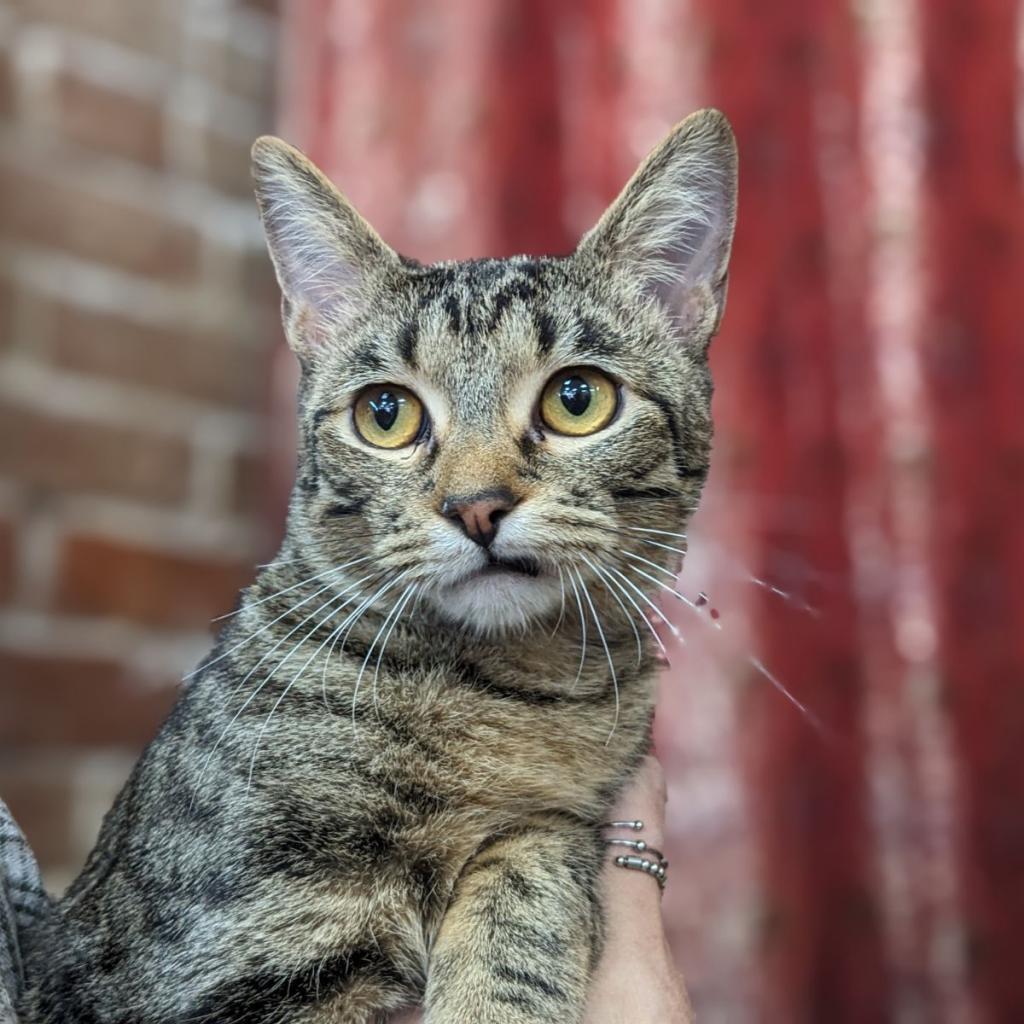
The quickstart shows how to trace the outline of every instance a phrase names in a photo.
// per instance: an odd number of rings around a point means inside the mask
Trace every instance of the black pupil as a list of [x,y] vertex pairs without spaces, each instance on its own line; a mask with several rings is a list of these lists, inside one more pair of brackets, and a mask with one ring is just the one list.
[[567,411],[574,416],[580,416],[586,411],[590,404],[592,395],[592,390],[586,380],[578,376],[573,376],[562,383],[559,393],[562,402]]
[[373,412],[375,420],[380,429],[387,431],[394,425],[400,410],[400,402],[397,396],[390,392],[386,391],[381,393],[375,398],[370,400],[369,404]]

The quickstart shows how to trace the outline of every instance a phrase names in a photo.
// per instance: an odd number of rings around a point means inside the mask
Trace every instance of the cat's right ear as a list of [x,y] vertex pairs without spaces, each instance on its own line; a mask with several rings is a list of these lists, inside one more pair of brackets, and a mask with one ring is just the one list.
[[594,228],[581,241],[577,253],[596,262],[599,269],[661,304],[682,341],[696,351],[704,351],[718,327],[724,307],[728,264],[736,212],[737,161],[735,140],[727,119],[719,111],[709,109],[695,113],[676,126],[648,156]]
[[296,149],[273,136],[262,136],[252,146],[252,165],[256,196],[270,254],[285,301],[285,327],[291,346],[302,354],[327,340],[367,299],[373,280],[400,267],[399,259],[318,168]]

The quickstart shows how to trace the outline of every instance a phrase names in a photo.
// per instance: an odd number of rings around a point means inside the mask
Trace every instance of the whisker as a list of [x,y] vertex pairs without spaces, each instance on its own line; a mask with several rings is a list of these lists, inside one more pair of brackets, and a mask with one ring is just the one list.
[[[300,678],[307,668],[340,630],[340,626],[332,630],[294,675],[278,697],[261,725],[256,738],[251,756],[246,789],[251,787],[255,764],[262,737],[271,720],[273,715],[281,704],[292,687]],[[300,646],[320,629],[339,609],[332,609],[332,611],[314,627],[298,646]]]
[[[394,610],[394,605],[377,631],[365,654],[355,681],[353,689],[351,711],[351,722],[354,735],[356,732],[356,714],[358,694],[361,681],[372,653],[381,634],[391,617]],[[409,575],[412,569],[408,569],[389,580],[366,602],[367,606]],[[344,648],[344,640],[341,647]]]
[[[336,645],[347,620],[346,619],[331,633],[331,644],[326,655],[321,676],[321,691],[322,701],[327,712],[331,714],[331,709],[327,693],[327,674],[334,651]],[[353,600],[357,600],[362,591],[359,591],[357,595]]]
[[[799,710],[816,730],[824,736],[828,735],[829,731],[815,714],[792,694],[777,677],[772,674],[761,660],[751,655],[747,661],[777,690]],[[701,613],[699,607],[680,593],[639,568],[634,567],[636,572],[646,579],[677,597],[705,623],[721,631],[721,623],[715,620],[709,620]],[[675,578],[669,571],[645,559],[625,552],[627,556],[644,562]]]
[[[305,618],[267,651],[246,674],[241,681],[233,690],[228,700],[241,690],[248,680],[270,655],[307,622],[329,605],[342,601],[333,609],[332,614],[349,603],[352,599],[342,600],[344,594],[337,594],[322,604],[312,613]],[[234,714],[223,728],[201,767],[192,800],[193,801],[207,769],[221,743],[245,709],[259,693],[283,662],[279,661],[272,671],[256,688]]]
[[[286,655],[278,661],[240,708],[232,720],[232,723],[245,708],[284,665],[288,663],[297,650],[342,608],[352,600],[348,599],[330,610],[326,616],[307,632],[305,636],[293,644]],[[312,618],[323,608],[335,602],[328,601],[294,628],[276,645],[274,649]],[[247,675],[246,680],[264,659],[262,658]]]
[[671,570],[649,559],[629,551],[625,551],[621,553],[630,558],[643,563],[656,570],[663,573],[668,576],[673,580],[677,580],[677,574]]
[[[371,573],[337,592],[325,602],[320,605],[311,613],[303,619],[259,658],[255,665],[247,672],[240,682],[232,690],[228,697],[229,702],[261,665],[285,642],[304,625],[332,603],[336,599],[341,597],[350,592],[368,579],[372,578],[375,574]],[[329,585],[324,589],[331,589]]]
[[620,582],[609,575],[609,566],[599,571],[608,584],[617,588],[640,616],[642,620],[647,627],[667,662],[669,661],[668,652],[660,636],[647,616]]
[[806,613],[816,618],[820,616],[820,611],[803,600],[798,598],[793,594],[759,577],[748,575],[747,579],[752,583],[773,594],[790,604],[796,609]]
[[650,533],[674,537],[685,540],[688,534],[650,528],[626,527],[625,529],[631,532]]
[[[709,622],[714,628],[721,629],[721,624],[715,619],[708,620],[702,615],[697,605],[683,594],[640,569],[635,569],[639,574],[667,592],[673,595],[685,605],[699,615],[702,621]],[[649,560],[629,552],[622,552],[626,557],[642,562],[668,575],[675,581],[677,575]]]
[[293,558],[285,559],[281,559],[265,563],[258,563],[255,567],[259,569],[270,568],[294,563],[302,560],[306,556],[298,555]]
[[343,652],[348,639],[359,620],[378,598],[382,596],[398,581],[408,575],[411,569],[406,569],[396,576],[394,574],[373,594],[362,602],[351,614],[351,623],[342,638],[339,653]]
[[[325,660],[321,681],[321,689],[323,702],[326,710],[331,711],[327,696],[326,681],[327,671],[340,635],[341,642],[341,654],[344,650],[344,645],[349,634],[363,612],[369,607],[372,602],[382,591],[378,591],[375,595],[365,599],[351,612],[339,626],[338,633],[334,638]],[[375,585],[387,572],[376,574],[370,586]],[[345,629],[344,635],[339,634]]]
[[388,643],[410,599],[414,597],[420,586],[419,582],[415,582],[406,587],[397,603],[394,618],[382,642],[375,665],[372,683],[372,692],[375,714],[378,708],[378,677],[383,657]]
[[637,647],[637,665],[641,665],[643,654],[642,642],[633,617],[629,612],[616,592],[617,588],[612,586],[610,581],[601,571],[586,555],[582,555],[583,560],[605,585],[609,593],[618,604],[629,624],[635,636]]
[[560,606],[558,618],[550,634],[552,638],[557,632],[563,621],[566,607],[566,596],[563,570],[561,566],[557,566],[559,575],[560,589]]
[[331,574],[340,572],[346,568],[369,560],[371,556],[365,556],[324,571],[258,600],[250,602],[233,611],[217,617],[211,621],[215,622],[232,617],[248,609],[256,607],[305,585]]
[[645,544],[669,551],[684,556],[687,554],[687,550],[644,538],[638,538],[640,543]]
[[605,745],[609,745],[617,727],[620,711],[620,700],[614,663],[599,617],[581,573],[575,568],[576,574],[592,616],[610,670],[614,694],[614,710],[613,723]]
[[183,677],[183,681],[187,681],[203,671],[227,657],[248,644],[257,636],[324,592],[331,589],[332,584],[328,583],[313,593],[289,608],[279,616],[264,625],[217,657],[202,664],[194,670]]
[[587,636],[586,621],[582,604],[578,590],[570,572],[568,579],[572,589],[579,613],[581,629],[581,655],[577,673],[573,682],[572,687],[574,690],[581,677],[585,661]]
[[[619,578],[643,600],[662,621],[676,639],[685,644],[685,641],[677,627],[671,622],[651,599],[619,570],[610,565],[605,568]],[[663,644],[662,646],[663,653],[665,650]]]
[[[727,552],[722,545],[712,543],[711,547],[715,551],[714,558],[716,562],[721,561],[730,566],[735,577],[746,583],[751,583],[778,597],[790,605],[796,610],[816,618],[820,617],[821,613],[820,609],[809,604],[806,600],[766,579],[750,574],[749,569],[741,560]],[[805,582],[818,576],[817,582],[821,581],[820,574],[808,573],[805,564],[801,569],[801,574]]]
[[811,710],[791,693],[772,672],[771,673],[761,660],[752,655],[748,657],[748,662],[780,693],[804,715],[810,725],[824,736],[828,736],[832,733]]

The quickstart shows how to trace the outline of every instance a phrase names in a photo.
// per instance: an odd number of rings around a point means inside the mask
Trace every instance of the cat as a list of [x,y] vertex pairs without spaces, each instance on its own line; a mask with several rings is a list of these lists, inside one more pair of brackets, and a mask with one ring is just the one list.
[[707,348],[722,318],[736,201],[736,146],[725,116],[707,109],[682,121],[652,153],[571,255],[422,264],[395,254],[307,159],[280,140],[264,136],[252,147],[256,196],[281,291],[285,332],[301,366],[299,466],[281,555],[258,575],[109,812],[88,864],[32,938],[23,1019],[31,1024],[376,1023],[401,1007],[423,1003],[429,1024],[579,1022],[603,935],[597,880],[608,855],[599,826],[609,806],[649,748],[657,663],[653,595],[680,567],[682,534],[707,476],[712,429]]

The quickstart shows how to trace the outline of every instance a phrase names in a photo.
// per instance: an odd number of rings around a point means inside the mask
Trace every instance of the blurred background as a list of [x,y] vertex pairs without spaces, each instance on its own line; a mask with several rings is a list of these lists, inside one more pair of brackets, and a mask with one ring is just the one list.
[[276,548],[292,466],[292,363],[277,325],[277,295],[250,194],[247,151],[255,135],[273,129],[316,159],[395,248],[423,260],[571,249],[652,144],[686,112],[713,103],[731,117],[741,146],[741,203],[727,315],[713,348],[718,432],[711,481],[680,585],[704,610],[668,607],[687,644],[671,643],[656,740],[670,777],[671,883],[664,898],[671,939],[702,1021],[839,1022],[1024,1022],[1024,17],[1020,0],[292,0],[0,0],[0,792],[25,828],[55,890],[76,873],[117,790],[209,641],[211,623]]

